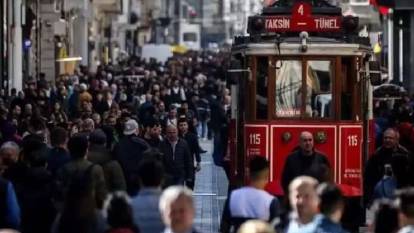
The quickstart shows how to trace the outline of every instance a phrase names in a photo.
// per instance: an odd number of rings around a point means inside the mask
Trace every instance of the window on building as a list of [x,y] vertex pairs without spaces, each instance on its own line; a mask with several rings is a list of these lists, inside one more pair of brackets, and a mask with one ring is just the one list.
[[197,34],[195,33],[190,32],[188,33],[184,33],[183,36],[183,40],[186,42],[196,42],[197,40]]

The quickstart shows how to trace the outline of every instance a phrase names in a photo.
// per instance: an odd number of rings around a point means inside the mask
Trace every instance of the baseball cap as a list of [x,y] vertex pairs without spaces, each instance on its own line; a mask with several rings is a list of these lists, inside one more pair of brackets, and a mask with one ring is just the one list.
[[124,132],[123,130],[124,135],[130,135],[135,133],[138,128],[138,124],[135,120],[131,119],[127,121],[124,126]]

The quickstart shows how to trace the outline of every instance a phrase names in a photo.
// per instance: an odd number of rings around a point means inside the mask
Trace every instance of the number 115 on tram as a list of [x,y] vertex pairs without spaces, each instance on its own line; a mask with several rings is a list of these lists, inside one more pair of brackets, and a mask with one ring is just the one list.
[[232,99],[231,116],[227,154],[230,159],[231,183],[246,183],[248,175],[247,166],[249,157],[257,155],[266,156],[270,164],[270,178],[267,191],[279,196],[284,195],[281,183],[281,176],[286,157],[298,146],[300,133],[307,130],[313,134],[315,149],[327,155],[331,168],[331,178],[341,189],[345,196],[358,198],[363,195],[362,180],[364,163],[374,148],[374,131],[372,117],[372,84],[380,81],[380,74],[372,70],[377,63],[370,61],[373,53],[368,38],[358,36],[358,18],[342,15],[342,8],[321,4],[316,6],[306,2],[280,3],[263,9],[262,14],[248,17],[248,35],[235,38],[232,47],[232,66],[228,72],[228,84],[231,88]]

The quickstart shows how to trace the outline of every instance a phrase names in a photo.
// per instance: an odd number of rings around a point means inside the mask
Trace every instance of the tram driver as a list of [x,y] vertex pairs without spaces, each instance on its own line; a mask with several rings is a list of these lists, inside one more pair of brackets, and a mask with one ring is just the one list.
[[316,178],[319,182],[330,181],[330,165],[328,160],[326,156],[320,152],[314,149],[314,139],[312,133],[307,131],[303,131],[300,136],[299,148],[293,151],[287,158],[283,169],[282,176],[282,187],[285,193],[288,194],[288,187],[292,180],[299,176],[305,175],[310,176]]

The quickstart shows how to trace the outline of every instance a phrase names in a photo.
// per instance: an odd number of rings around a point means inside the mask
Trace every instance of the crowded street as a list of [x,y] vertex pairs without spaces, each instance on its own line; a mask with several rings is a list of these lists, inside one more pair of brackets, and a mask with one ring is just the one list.
[[0,233],[414,233],[414,53],[414,0],[150,0],[0,0],[0,203]]

